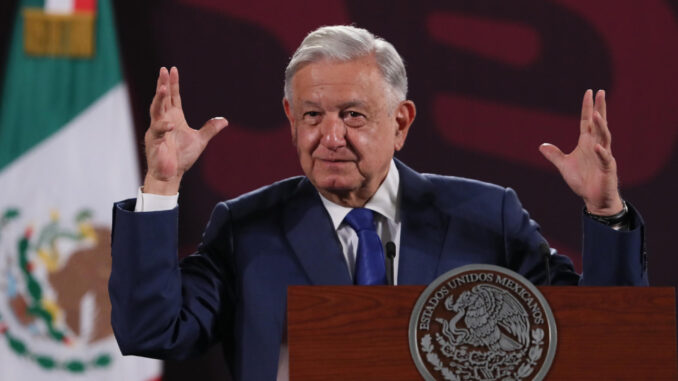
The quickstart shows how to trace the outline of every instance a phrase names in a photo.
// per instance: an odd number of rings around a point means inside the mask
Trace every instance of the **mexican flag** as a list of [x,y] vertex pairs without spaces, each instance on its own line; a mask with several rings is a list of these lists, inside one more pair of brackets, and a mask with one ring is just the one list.
[[22,0],[18,8],[0,97],[0,380],[152,380],[160,377],[161,361],[121,356],[112,333],[107,285],[111,265],[110,250],[111,210],[114,201],[135,193],[140,181],[135,143],[126,87],[122,78],[110,0]]

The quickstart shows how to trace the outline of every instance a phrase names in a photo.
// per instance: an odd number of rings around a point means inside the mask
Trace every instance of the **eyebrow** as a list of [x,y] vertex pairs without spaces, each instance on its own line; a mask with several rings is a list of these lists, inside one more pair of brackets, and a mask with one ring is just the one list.
[[367,106],[365,102],[358,100],[353,100],[340,104],[339,107],[340,109],[344,109],[354,107],[358,107],[367,108]]
[[[344,109],[352,107],[360,107],[367,108],[367,106],[365,102],[360,100],[352,100],[339,104],[338,107],[340,109]],[[316,107],[321,108],[320,104],[312,101],[303,101],[303,105],[306,106]]]

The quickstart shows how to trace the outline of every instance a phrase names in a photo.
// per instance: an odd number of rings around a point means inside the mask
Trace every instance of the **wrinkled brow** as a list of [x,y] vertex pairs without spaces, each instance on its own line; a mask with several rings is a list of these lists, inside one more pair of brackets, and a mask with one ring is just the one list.
[[[337,105],[338,110],[339,109],[344,109],[348,108],[355,107],[367,108],[367,103],[361,100],[351,100]],[[318,103],[313,101],[309,101],[307,100],[302,102],[302,105],[306,107],[313,107],[322,108],[322,106]]]

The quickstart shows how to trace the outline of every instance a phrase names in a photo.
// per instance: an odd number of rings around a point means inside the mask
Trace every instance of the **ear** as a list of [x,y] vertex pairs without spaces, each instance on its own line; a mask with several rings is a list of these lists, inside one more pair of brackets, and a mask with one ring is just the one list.
[[289,122],[291,133],[292,141],[296,146],[296,134],[295,121],[290,102],[285,98],[282,99],[285,114]]
[[395,148],[394,146],[395,151],[401,150],[405,143],[409,129],[415,119],[416,113],[416,108],[414,103],[408,99],[399,103],[394,113],[396,125]]

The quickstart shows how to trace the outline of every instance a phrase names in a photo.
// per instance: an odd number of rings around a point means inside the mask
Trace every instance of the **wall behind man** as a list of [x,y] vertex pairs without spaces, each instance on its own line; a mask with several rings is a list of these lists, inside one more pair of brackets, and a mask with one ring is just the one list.
[[[536,148],[546,140],[569,152],[576,143],[581,98],[586,88],[605,88],[608,93],[608,114],[613,137],[613,152],[619,164],[622,196],[638,207],[646,220],[651,284],[661,286],[678,285],[678,261],[672,252],[675,216],[678,212],[678,156],[674,148],[678,131],[678,69],[678,6],[675,1],[655,0],[636,2],[559,0],[548,2],[537,0],[416,1],[358,0],[225,2],[214,0],[115,2],[124,69],[129,86],[139,142],[148,123],[147,109],[152,99],[158,67],[174,65],[180,67],[183,104],[189,124],[197,128],[211,116],[224,115],[232,124],[216,138],[186,177],[181,192],[180,246],[182,256],[194,250],[214,203],[288,176],[301,173],[281,106],[283,73],[287,60],[307,32],[321,25],[352,23],[368,29],[392,42],[404,57],[410,78],[410,98],[418,105],[418,115],[404,150],[397,156],[416,170],[476,178],[515,188],[532,217],[540,222],[548,241],[580,266],[581,203]],[[167,380],[203,372],[203,379],[223,377],[217,349],[202,359],[187,363],[168,363]]]

